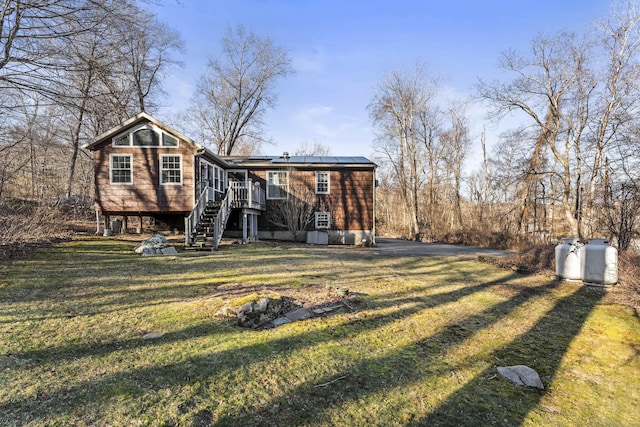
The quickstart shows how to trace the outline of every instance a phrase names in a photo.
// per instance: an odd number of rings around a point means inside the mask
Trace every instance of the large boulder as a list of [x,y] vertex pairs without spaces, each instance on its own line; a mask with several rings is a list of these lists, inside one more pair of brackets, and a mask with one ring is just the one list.
[[156,234],[137,245],[134,249],[135,253],[141,254],[144,256],[148,255],[169,254],[173,254],[177,253],[173,247],[169,248],[169,242],[162,234]]

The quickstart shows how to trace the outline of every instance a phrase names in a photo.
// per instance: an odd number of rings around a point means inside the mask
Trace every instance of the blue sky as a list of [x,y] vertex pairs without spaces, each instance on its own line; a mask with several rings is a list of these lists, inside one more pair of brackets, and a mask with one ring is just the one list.
[[[294,152],[303,142],[322,144],[329,147],[332,155],[361,155],[373,157],[372,143],[374,136],[366,107],[374,96],[376,86],[386,73],[397,69],[410,70],[417,61],[427,63],[431,73],[442,77],[442,98],[464,98],[470,94],[477,79],[493,80],[500,76],[497,63],[500,53],[510,48],[526,53],[533,38],[540,33],[551,34],[563,29],[585,31],[594,20],[607,14],[611,2],[604,0],[449,0],[338,1],[334,0],[167,0],[153,8],[159,17],[182,35],[187,49],[183,56],[184,67],[174,71],[165,82],[168,98],[160,117],[186,108],[198,78],[204,73],[208,57],[220,55],[220,41],[227,29],[239,25],[261,36],[268,36],[290,51],[297,74],[280,81],[278,88],[278,105],[266,115],[266,133],[275,143],[262,147],[263,154],[280,154],[284,151]],[[484,123],[482,106],[476,105],[469,110],[476,146]],[[499,129],[488,127],[488,144],[495,142]],[[477,147],[471,154],[471,161],[480,153]]]

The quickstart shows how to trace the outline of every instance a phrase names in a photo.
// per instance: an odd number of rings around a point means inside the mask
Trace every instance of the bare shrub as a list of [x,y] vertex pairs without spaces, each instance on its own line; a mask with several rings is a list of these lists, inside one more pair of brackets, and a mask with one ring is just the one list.
[[640,307],[640,254],[634,253],[627,251],[623,251],[619,253],[618,276],[619,280],[615,295],[616,301],[622,304],[630,305],[634,307]]
[[482,247],[497,249],[509,249],[514,247],[516,240],[509,232],[495,232],[487,230],[473,228],[469,229],[457,230],[446,234],[441,238],[441,242],[449,244]]
[[56,242],[70,239],[76,231],[87,231],[90,226],[87,216],[79,216],[77,211],[68,212],[66,206],[62,209],[44,206],[34,202],[19,200],[12,200],[0,202],[0,259],[8,259],[25,255],[38,247],[47,246]]

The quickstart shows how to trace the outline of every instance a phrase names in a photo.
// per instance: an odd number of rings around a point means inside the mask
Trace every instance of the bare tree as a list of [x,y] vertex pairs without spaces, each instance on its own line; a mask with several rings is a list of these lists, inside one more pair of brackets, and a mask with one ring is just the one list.
[[263,38],[245,31],[243,27],[238,27],[234,30],[229,29],[222,41],[223,58],[210,58],[208,65],[208,70],[198,83],[191,114],[197,125],[208,133],[208,137],[215,146],[218,154],[230,155],[236,152],[242,144],[256,145],[266,140],[262,131],[262,119],[267,109],[273,107],[276,102],[275,86],[278,80],[293,73],[290,57],[286,49],[277,45],[269,38]]
[[327,146],[317,142],[311,143],[305,140],[293,153],[293,155],[298,156],[327,156],[331,155],[331,149]]
[[452,101],[449,106],[447,111],[448,127],[440,137],[442,145],[444,148],[444,158],[446,170],[452,179],[452,187],[451,189],[454,202],[452,211],[456,224],[459,228],[463,227],[462,197],[461,193],[463,174],[463,164],[469,152],[471,144],[469,119],[466,116],[466,104],[461,101]]
[[315,213],[329,211],[329,205],[322,200],[319,200],[314,189],[306,182],[298,177],[298,175],[289,171],[289,181],[288,190],[285,200],[272,200],[267,213],[267,217],[268,221],[277,227],[281,227],[291,232],[294,241],[299,241],[305,231],[309,229],[314,223]]
[[138,112],[152,111],[156,106],[153,102],[153,96],[162,93],[161,83],[166,72],[170,67],[182,64],[173,58],[174,54],[180,52],[184,49],[184,44],[180,36],[177,32],[158,20],[156,16],[151,13],[130,5],[131,12],[126,14],[121,11],[120,13],[127,16],[115,23],[119,35],[115,39],[124,66],[122,70],[128,78],[122,80],[129,82],[135,95],[136,105]]
[[424,179],[423,170],[424,148],[420,133],[419,121],[424,120],[423,115],[434,110],[433,105],[438,87],[438,80],[426,74],[423,66],[418,65],[412,74],[396,71],[386,76],[378,86],[374,97],[368,107],[371,119],[378,130],[374,148],[391,167],[399,185],[405,213],[409,221],[409,234],[417,240],[420,236],[420,219],[421,215],[419,199]]

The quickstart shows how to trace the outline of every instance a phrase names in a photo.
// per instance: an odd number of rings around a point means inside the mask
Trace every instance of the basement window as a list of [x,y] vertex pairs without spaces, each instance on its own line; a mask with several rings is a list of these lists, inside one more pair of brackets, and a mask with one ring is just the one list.
[[330,228],[331,221],[331,217],[330,212],[316,212],[315,215],[315,228],[318,229],[326,229]]

